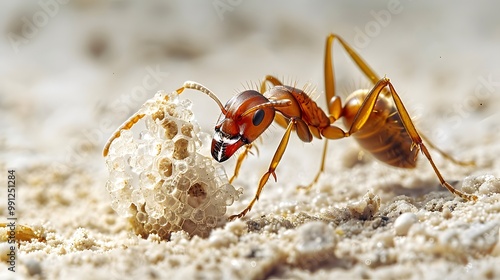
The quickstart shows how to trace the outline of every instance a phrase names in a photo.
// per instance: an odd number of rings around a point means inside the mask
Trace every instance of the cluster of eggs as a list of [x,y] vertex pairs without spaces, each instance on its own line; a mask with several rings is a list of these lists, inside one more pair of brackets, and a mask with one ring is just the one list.
[[154,233],[167,240],[172,232],[182,230],[192,235],[207,236],[225,214],[226,208],[239,198],[242,190],[236,190],[228,181],[224,168],[210,157],[203,149],[208,146],[209,137],[204,133],[200,129],[194,118],[189,100],[179,98],[177,92],[169,93],[161,91],[147,101],[137,113],[138,116],[143,116],[145,127],[136,138],[132,130],[122,130],[119,137],[112,142],[105,162],[110,174],[106,186],[112,201],[111,206],[120,215],[129,218],[136,233],[144,237]]

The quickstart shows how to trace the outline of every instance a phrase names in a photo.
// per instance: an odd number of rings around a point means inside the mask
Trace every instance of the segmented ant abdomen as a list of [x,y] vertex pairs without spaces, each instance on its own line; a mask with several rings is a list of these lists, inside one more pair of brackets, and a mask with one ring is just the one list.
[[[363,149],[371,153],[377,159],[391,166],[402,168],[415,168],[418,149],[412,149],[412,141],[405,129],[395,106],[389,99],[379,95],[373,111],[365,124],[359,131],[352,135],[357,141]],[[358,90],[349,96],[345,105],[343,114],[345,127],[350,127],[365,98],[369,90]]]

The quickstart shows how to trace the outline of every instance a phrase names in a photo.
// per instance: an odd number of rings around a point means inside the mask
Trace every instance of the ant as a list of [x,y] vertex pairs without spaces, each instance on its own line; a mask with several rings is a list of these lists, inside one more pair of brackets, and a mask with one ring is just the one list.
[[[436,166],[423,140],[445,158],[459,165],[473,165],[473,163],[459,162],[436,147],[418,132],[400,97],[387,77],[380,78],[360,56],[342,38],[335,34],[327,36],[324,60],[325,95],[328,106],[328,112],[323,111],[304,91],[291,86],[284,85],[275,77],[267,75],[261,84],[260,91],[246,90],[232,97],[224,106],[213,92],[199,83],[188,81],[176,91],[179,95],[186,89],[193,89],[206,94],[218,104],[221,114],[217,122],[211,146],[211,154],[219,163],[228,160],[240,147],[245,146],[245,150],[239,155],[231,181],[235,179],[243,162],[256,139],[268,128],[273,121],[286,129],[284,134],[272,159],[268,170],[261,178],[255,195],[245,209],[238,214],[230,216],[229,221],[246,215],[258,199],[270,176],[277,180],[275,171],[286,149],[291,134],[294,130],[302,142],[311,142],[313,138],[339,139],[351,136],[355,138],[362,147],[380,161],[392,166],[402,168],[415,168],[419,150],[427,158],[442,186],[455,195],[469,201],[477,201],[477,196],[457,190],[445,180]],[[374,85],[371,90],[365,89],[356,90],[349,96],[343,107],[340,97],[335,94],[334,70],[332,63],[332,47],[334,39],[338,41],[357,66]],[[107,143],[102,154],[106,156],[111,142],[120,135],[121,129],[130,129],[143,115],[136,114],[123,124]],[[311,183],[303,188],[309,189],[317,182],[319,177],[324,170],[328,141],[325,141],[319,170]],[[341,116],[348,130],[346,131],[334,124]],[[268,91],[266,83],[270,83],[272,86]]]

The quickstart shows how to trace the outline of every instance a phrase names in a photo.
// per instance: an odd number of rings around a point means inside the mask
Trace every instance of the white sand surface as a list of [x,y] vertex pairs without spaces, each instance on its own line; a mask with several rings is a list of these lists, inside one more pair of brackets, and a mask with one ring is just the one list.
[[[0,3],[0,113],[0,165],[3,175],[0,196],[0,223],[7,222],[7,170],[16,170],[16,224],[32,227],[39,239],[18,243],[14,273],[8,270],[9,243],[0,243],[0,279],[357,279],[500,279],[500,141],[500,33],[499,4],[492,2],[443,1],[350,2],[330,1],[159,1],[63,1],[50,0],[21,4],[15,1]],[[373,159],[370,155],[362,152],[353,138],[330,142],[325,172],[310,192],[298,191],[295,187],[310,183],[320,163],[322,142],[302,143],[294,134],[277,170],[278,182],[269,181],[258,202],[245,218],[231,222],[223,221],[206,237],[190,236],[185,232],[174,232],[167,241],[154,234],[145,239],[134,234],[128,222],[111,208],[111,199],[105,185],[109,175],[101,152],[106,141],[116,128],[159,90],[174,91],[186,80],[198,81],[213,90],[224,102],[243,89],[253,87],[268,73],[302,89],[307,82],[317,89],[313,95],[324,109],[323,63],[325,38],[330,32],[339,34],[354,47],[378,74],[389,76],[421,132],[457,159],[476,161],[476,167],[457,166],[430,149],[437,165],[446,180],[458,188],[479,195],[477,203],[462,201],[441,187],[429,163],[421,156],[415,170],[395,169]],[[239,213],[251,199],[261,176],[266,170],[284,130],[274,124],[257,144],[260,152],[246,161],[234,186],[245,190],[239,200],[228,207],[227,214]],[[334,45],[338,94],[344,99],[353,90],[371,86],[338,45]],[[192,100],[195,117],[203,131],[211,133],[219,114],[217,105],[197,91],[186,91],[180,97]],[[223,164],[230,175],[236,161],[232,159]]]

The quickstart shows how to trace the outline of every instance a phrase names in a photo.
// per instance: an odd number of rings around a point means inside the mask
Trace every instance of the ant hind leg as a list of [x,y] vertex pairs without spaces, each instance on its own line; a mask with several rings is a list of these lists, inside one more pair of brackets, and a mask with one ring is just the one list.
[[459,166],[474,166],[476,165],[475,161],[461,161],[456,159],[451,155],[447,153],[439,148],[434,144],[424,135],[420,132],[420,135],[423,140],[427,143],[427,145],[438,153],[444,158]]
[[442,186],[455,195],[469,201],[473,201],[477,200],[477,196],[472,194],[468,194],[456,189],[447,182],[446,182],[433,160],[419,133],[417,131],[402,101],[388,78],[385,77],[378,81],[374,87],[369,93],[363,102],[347,134],[351,135],[361,129],[369,118],[375,106],[378,97],[384,88],[389,87],[390,94],[394,102],[401,119],[403,126],[413,142],[413,147],[419,149],[425,156],[431,165]]

